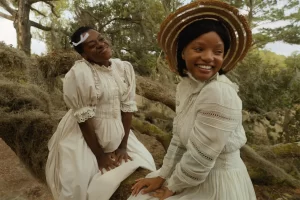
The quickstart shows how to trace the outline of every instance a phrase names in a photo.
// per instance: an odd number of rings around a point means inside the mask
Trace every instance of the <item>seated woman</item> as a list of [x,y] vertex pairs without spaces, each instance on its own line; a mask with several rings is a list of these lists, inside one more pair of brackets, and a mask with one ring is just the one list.
[[177,87],[176,98],[176,115],[173,128],[173,136],[162,166],[158,171],[150,173],[146,178],[139,179],[134,186],[130,200],[153,200],[157,199],[180,200],[255,200],[256,196],[249,176],[246,167],[241,159],[239,150],[246,142],[245,132],[242,125],[242,103],[237,93],[238,87],[227,78],[224,74],[233,69],[238,61],[244,57],[251,45],[251,32],[245,18],[238,14],[238,10],[221,1],[211,0],[198,0],[179,9],[168,17],[162,24],[157,40],[167,56],[171,68],[183,78]]
[[132,65],[128,62],[117,59],[111,59],[112,51],[109,44],[100,33],[89,27],[81,27],[72,35],[71,40],[75,50],[84,58],[76,62],[66,75],[63,84],[64,99],[66,104],[70,109],[60,122],[56,131],[48,143],[49,153],[46,168],[46,179],[55,200],[99,200],[108,200],[118,187],[122,181],[135,171],[139,167],[143,167],[152,171],[156,170],[154,161],[151,155],[141,142],[140,143],[130,129],[132,116],[132,113],[137,110],[135,99],[135,75]]

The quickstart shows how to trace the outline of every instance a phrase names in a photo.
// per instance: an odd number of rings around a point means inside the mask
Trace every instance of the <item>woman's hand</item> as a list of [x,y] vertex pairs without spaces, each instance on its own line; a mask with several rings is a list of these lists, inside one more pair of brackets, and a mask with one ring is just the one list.
[[122,160],[124,159],[126,163],[129,159],[130,160],[132,161],[132,159],[128,154],[125,148],[118,148],[115,152],[115,159],[116,159],[115,161],[120,164],[121,164]]
[[97,161],[99,169],[103,175],[103,169],[107,169],[105,170],[110,171],[110,169],[114,169],[114,168],[119,166],[117,162],[113,160],[111,154],[110,154],[105,153],[105,154],[101,155],[103,156],[97,157]]
[[142,192],[142,194],[146,194],[150,192],[154,191],[160,188],[162,188],[161,187],[165,181],[166,180],[160,177],[156,177],[154,178],[145,178],[137,179],[136,181],[137,183],[130,189],[134,190],[132,191],[132,195],[135,196],[139,193],[141,189],[145,188]]
[[164,200],[169,197],[174,195],[174,192],[173,192],[166,187],[162,187],[161,189],[157,189],[153,194],[150,195],[157,198],[160,200]]

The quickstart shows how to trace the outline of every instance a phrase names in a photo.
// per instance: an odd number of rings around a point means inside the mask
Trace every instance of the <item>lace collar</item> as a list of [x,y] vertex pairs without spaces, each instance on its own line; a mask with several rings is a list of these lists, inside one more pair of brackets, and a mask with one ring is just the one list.
[[112,71],[112,66],[113,64],[112,59],[109,59],[110,64],[107,68],[105,65],[99,65],[95,63],[92,63],[83,58],[83,61],[88,65],[97,69],[99,69],[103,71],[108,71],[106,72]]

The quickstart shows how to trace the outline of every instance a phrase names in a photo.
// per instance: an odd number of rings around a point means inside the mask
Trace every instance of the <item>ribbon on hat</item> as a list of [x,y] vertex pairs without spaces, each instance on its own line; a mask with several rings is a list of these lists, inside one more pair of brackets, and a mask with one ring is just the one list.
[[77,46],[82,43],[89,37],[89,33],[85,33],[84,37],[82,33],[80,36],[80,41],[76,43],[74,42],[72,42],[72,43],[73,46]]

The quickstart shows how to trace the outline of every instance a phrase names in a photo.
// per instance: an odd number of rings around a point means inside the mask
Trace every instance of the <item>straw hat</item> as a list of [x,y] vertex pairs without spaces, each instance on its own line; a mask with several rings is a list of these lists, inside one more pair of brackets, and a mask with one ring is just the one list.
[[177,72],[177,42],[179,33],[188,25],[198,20],[205,19],[214,19],[222,22],[229,32],[231,40],[231,45],[224,59],[222,68],[225,73],[231,70],[236,66],[237,62],[243,59],[251,46],[252,42],[252,33],[245,17],[239,13],[239,10],[223,2],[216,0],[198,0],[180,8],[166,18],[161,25],[158,35],[158,43],[165,53],[170,67],[172,71]]

